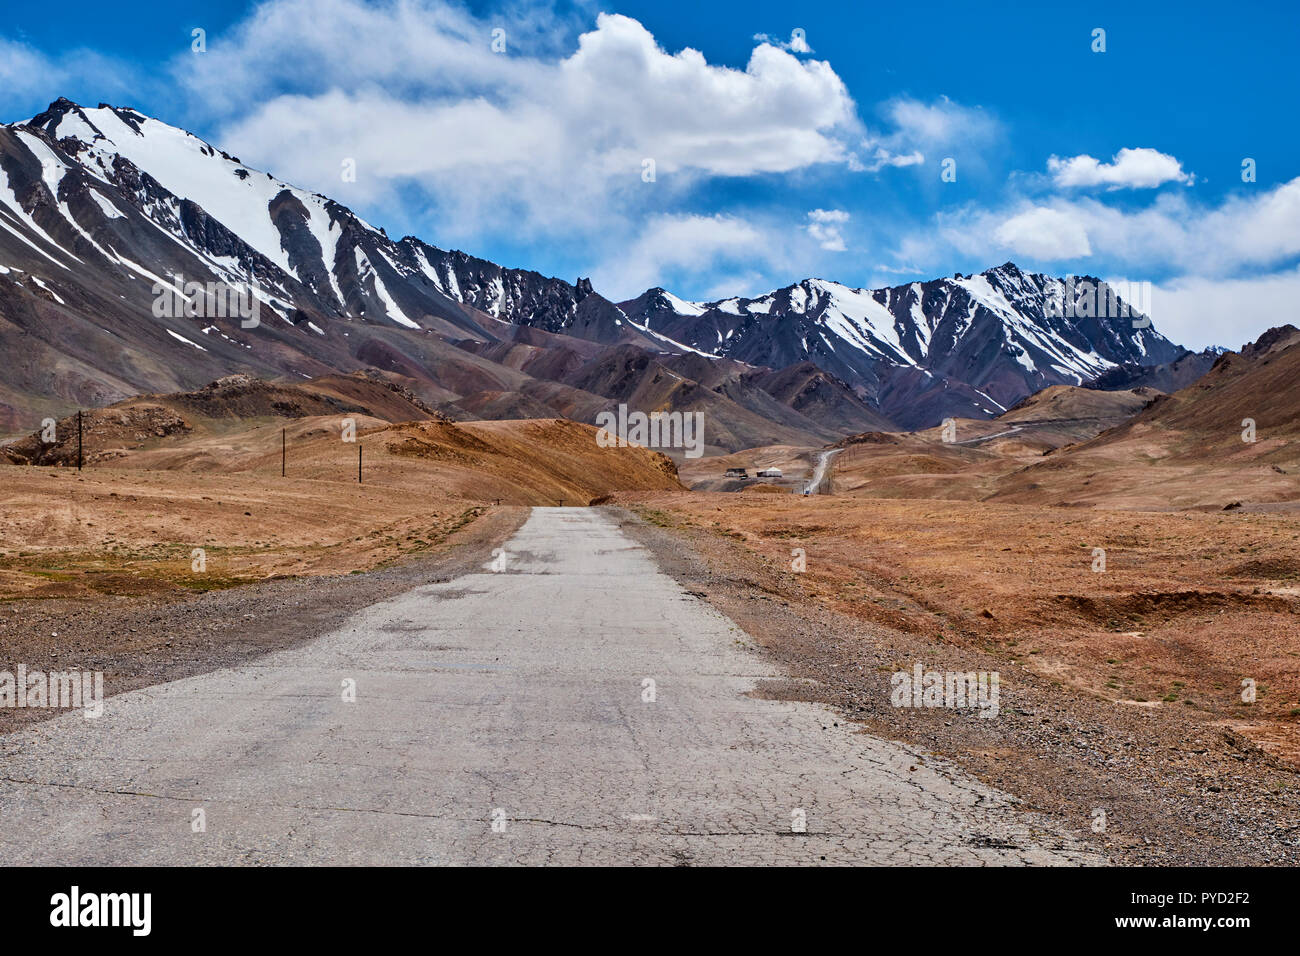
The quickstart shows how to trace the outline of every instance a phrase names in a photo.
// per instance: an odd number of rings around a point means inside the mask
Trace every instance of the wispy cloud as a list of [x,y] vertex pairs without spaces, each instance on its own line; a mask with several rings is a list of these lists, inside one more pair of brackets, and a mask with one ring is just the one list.
[[818,208],[807,212],[808,220],[807,231],[823,250],[838,252],[846,251],[845,241],[840,227],[849,222],[850,214],[843,210],[827,210]]
[[801,28],[793,28],[788,39],[766,33],[758,33],[753,36],[754,42],[765,43],[798,54],[811,54],[815,52],[808,42],[806,31]]
[[1064,210],[1039,206],[1015,214],[1000,224],[993,233],[996,242],[1016,254],[1029,256],[1037,260],[1068,260],[1091,256],[1091,247],[1086,230],[1077,217]]
[[[680,288],[716,287],[715,275],[748,272],[752,275],[762,274],[762,268],[781,256],[781,246],[773,233],[758,224],[737,215],[657,215],[647,222],[642,232],[626,247],[621,247],[593,270],[593,282],[613,299],[629,298],[654,285],[671,283]],[[726,295],[735,295],[740,291],[732,286]]]
[[961,143],[973,146],[982,146],[1002,133],[1002,124],[993,114],[981,108],[962,105],[945,96],[929,102],[907,97],[894,98],[885,104],[882,111],[896,130],[889,139],[894,142],[901,142],[923,149],[931,149],[950,146]]
[[91,50],[80,48],[49,55],[26,43],[0,36],[0,112],[0,121],[9,122],[27,118],[61,96],[74,96],[85,90],[92,90],[102,97],[138,96],[151,82],[129,65]]

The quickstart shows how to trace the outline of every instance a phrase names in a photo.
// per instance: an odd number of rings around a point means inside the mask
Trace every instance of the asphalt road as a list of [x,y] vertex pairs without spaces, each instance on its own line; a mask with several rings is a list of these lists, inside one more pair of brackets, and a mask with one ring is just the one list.
[[[0,864],[547,864],[755,864],[788,863],[990,864],[1102,862],[1094,855],[956,769],[854,730],[822,705],[764,700],[748,694],[759,680],[777,675],[728,619],[678,586],[598,508],[536,508],[493,565],[446,583],[424,586],[363,609],[338,630],[256,662],[110,697],[98,721],[73,712],[0,738]],[[345,701],[344,682],[355,681],[355,702]]]
[[842,449],[836,449],[819,452],[813,474],[805,488],[805,494],[816,494],[829,493],[829,487],[825,484],[829,467],[835,456],[839,454]]

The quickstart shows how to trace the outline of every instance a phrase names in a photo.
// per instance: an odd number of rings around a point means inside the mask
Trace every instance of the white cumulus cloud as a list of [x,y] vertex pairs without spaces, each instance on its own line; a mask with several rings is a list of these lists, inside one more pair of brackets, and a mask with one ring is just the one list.
[[1111,163],[1104,163],[1089,155],[1080,155],[1064,159],[1052,155],[1048,161],[1048,169],[1056,185],[1064,188],[1077,187],[1104,186],[1114,189],[1125,188],[1139,189],[1154,188],[1169,182],[1192,184],[1195,177],[1183,171],[1181,162],[1174,157],[1151,148],[1121,148],[1112,158]]
[[[863,133],[853,100],[829,63],[797,57],[768,43],[756,46],[743,70],[709,63],[697,50],[666,51],[640,22],[623,15],[600,14],[593,27],[559,50],[553,35],[531,23],[482,19],[438,0],[410,0],[373,4],[352,0],[271,0],[227,37],[210,38],[208,56],[179,61],[179,75],[200,100],[226,116],[217,140],[243,159],[351,204],[408,205],[412,187],[429,199],[439,236],[466,237],[495,229],[571,235],[663,212],[686,190],[708,178],[790,173],[827,163],[848,168]],[[340,183],[339,168],[344,159],[356,160],[356,183]],[[506,30],[507,53],[491,52],[492,29]],[[654,160],[654,182],[643,180],[646,160]]]
[[1299,177],[1272,188],[1230,195],[1216,205],[1194,202],[1183,192],[1158,194],[1150,204],[1138,209],[1113,207],[1095,198],[1056,197],[1035,202],[1021,198],[994,209],[973,205],[937,215],[932,229],[912,233],[898,244],[896,254],[900,260],[928,262],[941,269],[953,251],[992,262],[1010,252],[1046,263],[1090,257],[1146,272],[1230,277],[1288,266],[1300,252],[1300,181]]

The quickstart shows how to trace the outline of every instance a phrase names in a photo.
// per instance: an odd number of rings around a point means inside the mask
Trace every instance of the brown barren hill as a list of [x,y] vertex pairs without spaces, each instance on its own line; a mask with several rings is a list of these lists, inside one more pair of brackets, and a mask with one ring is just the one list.
[[1196,508],[1215,510],[1240,506],[1280,507],[1300,499],[1300,367],[1300,330],[1287,326],[1271,331],[1238,353],[1225,353],[1201,380],[1173,394],[1159,398],[1132,419],[1085,442],[1067,447],[1001,480],[993,500],[1140,508]]
[[1032,395],[993,420],[954,418],[949,429],[942,426],[910,433],[872,431],[849,437],[830,447],[843,450],[832,462],[831,487],[834,493],[859,497],[979,500],[997,493],[1001,480],[1041,460],[1043,456],[1066,445],[1087,440],[1126,421],[1160,397],[1160,393],[1148,388],[1106,393],[1074,386],[1052,386]]
[[[681,490],[670,458],[638,447],[601,448],[593,426],[557,419],[455,423],[436,418],[394,423],[357,409],[363,397],[382,410],[403,410],[386,386],[329,384],[332,395],[255,381],[222,382],[207,395],[150,396],[87,414],[84,429],[85,469],[76,471],[76,417],[59,422],[56,446],[47,449],[38,433],[10,446],[10,461],[57,462],[57,466],[0,465],[6,507],[0,519],[0,597],[129,594],[166,588],[209,589],[277,575],[328,574],[368,568],[437,546],[453,532],[492,508],[535,505],[582,505],[620,490]],[[203,572],[193,571],[196,548],[203,552]]]
[[15,464],[69,466],[77,464],[79,437],[83,464],[122,458],[129,452],[162,445],[175,445],[177,436],[201,437],[241,431],[251,424],[283,419],[283,424],[311,417],[332,416],[362,416],[391,422],[436,417],[436,413],[407,389],[393,381],[361,372],[350,375],[332,375],[298,384],[269,382],[241,374],[226,376],[194,391],[137,396],[100,408],[58,419],[50,435],[43,429],[2,446],[4,455]]

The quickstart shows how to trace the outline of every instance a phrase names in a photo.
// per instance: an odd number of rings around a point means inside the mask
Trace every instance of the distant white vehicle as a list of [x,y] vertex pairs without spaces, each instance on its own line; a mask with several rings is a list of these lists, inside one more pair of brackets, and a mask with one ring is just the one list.
[[780,478],[783,474],[781,470],[774,468],[758,470],[756,476],[760,478]]

